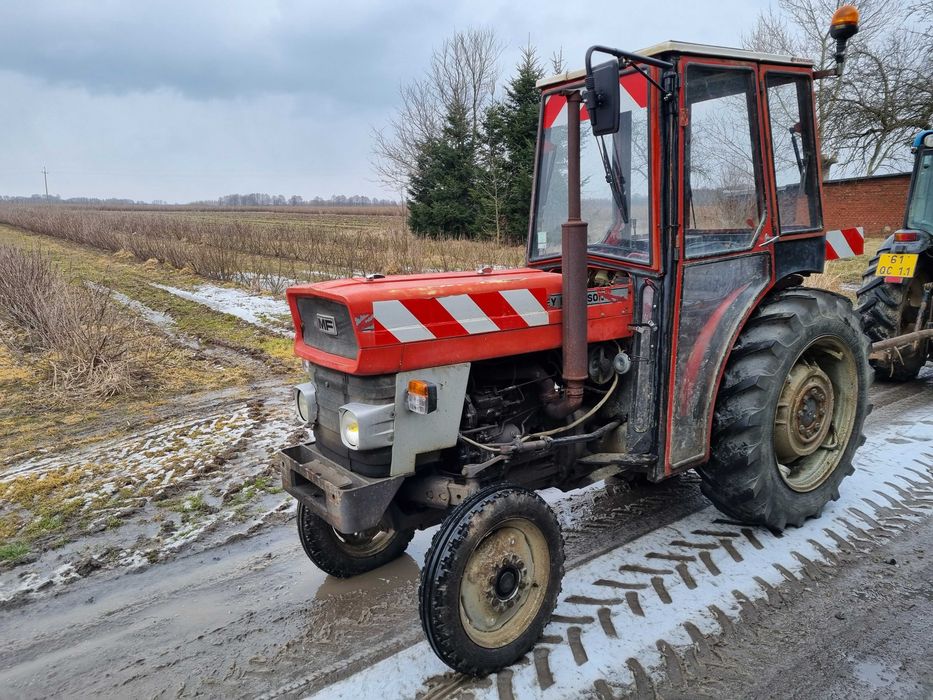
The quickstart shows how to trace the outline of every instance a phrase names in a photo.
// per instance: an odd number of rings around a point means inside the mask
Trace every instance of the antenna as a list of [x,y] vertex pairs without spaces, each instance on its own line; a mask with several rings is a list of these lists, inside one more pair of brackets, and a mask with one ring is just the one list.
[[47,178],[48,172],[45,165],[41,171],[44,177],[45,189],[45,197],[48,204],[49,201],[49,196]]

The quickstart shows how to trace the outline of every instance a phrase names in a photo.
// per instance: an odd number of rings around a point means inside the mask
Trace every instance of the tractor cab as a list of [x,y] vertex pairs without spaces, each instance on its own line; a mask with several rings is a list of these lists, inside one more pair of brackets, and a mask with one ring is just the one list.
[[[923,233],[929,237],[933,237],[933,129],[919,133],[915,138],[913,144],[913,149],[915,153],[915,163],[911,183],[905,220],[905,229]],[[920,239],[919,235],[915,238]]]
[[[539,82],[542,97],[528,256],[529,266],[574,275],[563,262],[562,231],[570,202],[579,188],[579,218],[586,223],[587,288],[625,281],[633,290],[634,369],[638,384],[657,386],[657,391],[635,393],[627,435],[627,447],[663,455],[650,470],[656,479],[707,459],[715,390],[729,350],[741,325],[767,292],[824,268],[825,246],[822,227],[820,160],[816,143],[812,63],[805,59],[678,42],[667,42],[633,54],[624,54],[588,70],[561,74]],[[599,303],[600,295],[591,293],[588,303]]]

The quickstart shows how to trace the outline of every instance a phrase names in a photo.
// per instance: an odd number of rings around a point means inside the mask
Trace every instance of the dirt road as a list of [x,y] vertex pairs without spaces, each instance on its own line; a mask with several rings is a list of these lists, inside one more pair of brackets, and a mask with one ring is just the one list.
[[[918,698],[931,690],[930,561],[919,556],[931,544],[933,488],[919,477],[915,503],[875,528],[864,523],[850,523],[863,534],[841,543],[833,565],[820,564],[812,552],[794,584],[773,584],[772,607],[748,600],[737,619],[722,624],[731,633],[711,635],[692,608],[694,594],[718,594],[746,573],[726,569],[733,551],[782,556],[783,541],[815,539],[805,527],[778,539],[767,533],[747,533],[733,524],[696,525],[717,517],[699,492],[695,476],[687,475],[662,485],[633,487],[614,482],[567,495],[547,491],[563,523],[568,549],[567,591],[607,565],[615,568],[644,549],[649,557],[669,532],[720,532],[712,561],[726,583],[709,588],[694,568],[707,559],[695,556],[683,570],[670,560],[663,566],[673,577],[661,582],[675,599],[667,606],[653,577],[643,583],[641,626],[624,627],[615,605],[631,607],[632,598],[604,587],[563,604],[590,610],[556,620],[541,648],[550,651],[551,686],[541,684],[541,653],[492,679],[475,682],[435,671],[434,660],[416,656],[415,675],[404,679],[432,697],[478,695],[525,697],[540,691],[610,696],[622,693],[674,695],[812,695],[850,696],[853,689]],[[423,652],[415,598],[418,573],[431,533],[419,533],[403,558],[366,576],[343,582],[323,575],[302,555],[290,521],[134,573],[100,572],[23,605],[0,612],[0,687],[5,697],[71,696],[169,697],[203,695],[233,697],[298,697],[319,691],[325,696],[358,693],[356,683],[372,681],[367,669]],[[920,381],[904,386],[878,385],[873,390],[874,411],[866,426],[870,441],[862,460],[870,467],[873,441],[931,466],[933,451],[906,432],[923,420],[933,422],[933,372],[928,367]],[[671,651],[657,647],[670,668],[658,676],[640,656],[615,661],[634,681],[606,673],[596,647],[585,644],[599,628],[608,638],[633,639],[646,629],[650,641],[666,639]],[[390,696],[414,695],[392,677],[382,677]],[[676,623],[684,638],[654,634],[661,624]],[[767,667],[768,674],[735,671]],[[757,561],[746,553],[743,561],[749,566]],[[653,587],[662,600],[647,598]],[[539,685],[523,685],[526,675]]]

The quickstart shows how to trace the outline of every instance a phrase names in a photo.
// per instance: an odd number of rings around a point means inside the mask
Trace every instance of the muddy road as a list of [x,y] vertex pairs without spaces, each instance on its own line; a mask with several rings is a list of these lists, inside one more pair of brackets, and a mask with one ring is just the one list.
[[[840,698],[850,686],[832,672],[839,654],[863,655],[874,643],[858,635],[864,614],[831,620],[829,629],[849,629],[849,633],[823,634],[827,664],[798,640],[823,623],[819,611],[834,599],[833,613],[859,606],[888,611],[882,636],[903,634],[915,653],[907,672],[869,661],[860,667],[874,693],[897,686],[907,698],[930,692],[930,567],[915,555],[930,544],[933,486],[920,481],[905,514],[878,533],[862,522],[855,546],[846,540],[832,572],[821,574],[828,583],[799,586],[789,604],[742,615],[729,625],[735,633],[708,641],[670,639],[682,673],[656,678],[636,658],[633,683],[602,672],[591,678],[582,673],[600,662],[591,645],[589,665],[580,662],[581,636],[621,631],[620,613],[608,604],[569,616],[544,647],[551,648],[551,686],[542,685],[538,658],[478,683],[437,672],[434,660],[421,657],[422,637],[416,609],[417,578],[432,533],[418,533],[405,556],[384,568],[346,582],[325,576],[303,556],[295,534],[293,510],[283,511],[281,520],[132,573],[115,568],[42,591],[23,604],[0,611],[0,686],[5,697],[182,697],[199,695],[233,697],[299,697],[317,692],[350,697],[372,680],[373,667],[391,669],[393,661],[415,653],[417,673],[404,684],[387,691],[389,696],[407,696],[426,691],[431,697],[479,695],[524,697],[542,691],[610,696],[628,693],[754,695],[775,690],[752,677],[716,669],[767,663],[780,639],[797,651],[785,656],[787,669],[795,668],[794,655],[810,658],[807,680],[796,678],[787,695],[832,687]],[[553,490],[544,494],[557,510],[567,541],[569,588],[603,566],[620,566],[612,557],[634,557],[643,543],[669,532],[705,532],[702,518],[717,518],[699,492],[697,477],[688,474],[657,486],[632,485],[616,480],[565,495]],[[874,410],[866,425],[871,451],[873,434],[886,449],[901,449],[906,459],[933,464],[933,451],[908,433],[914,424],[933,421],[933,371],[928,367],[919,380],[906,386],[878,385],[873,389]],[[724,562],[740,544],[749,552],[779,550],[782,542],[766,533],[748,535],[734,525],[718,523]],[[668,589],[707,592],[696,570],[679,580],[672,567]],[[687,605],[676,604],[657,613],[666,621],[674,612],[703,627]],[[642,593],[644,625],[650,624],[654,604]],[[561,675],[564,646],[576,673]],[[762,647],[760,634],[771,625],[779,632]],[[631,606],[631,598],[614,597],[604,590],[603,598]],[[912,562],[909,566],[879,565],[890,558]],[[927,589],[909,586],[918,576],[927,582]],[[683,642],[702,650],[684,656]],[[885,659],[904,656],[894,645]],[[853,589],[875,594],[853,598]],[[712,564],[729,576],[725,563]],[[915,608],[897,607],[907,598]]]

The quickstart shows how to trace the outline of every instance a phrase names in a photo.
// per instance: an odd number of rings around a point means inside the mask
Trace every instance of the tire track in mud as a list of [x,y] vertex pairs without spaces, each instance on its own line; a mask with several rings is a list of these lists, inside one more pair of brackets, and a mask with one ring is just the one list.
[[[368,677],[379,677],[389,693],[406,696],[495,698],[562,697],[588,692],[602,698],[628,697],[653,698],[664,688],[683,691],[688,681],[701,673],[706,664],[717,662],[711,645],[722,636],[734,634],[737,624],[756,622],[768,614],[768,609],[837,571],[845,554],[865,555],[933,514],[933,423],[928,410],[914,422],[905,421],[867,443],[862,461],[839,502],[829,505],[823,517],[779,534],[728,520],[709,507],[589,562],[567,577],[557,611],[536,648],[521,663],[485,679],[472,679],[446,670],[420,675],[411,668],[445,668],[436,658],[426,662],[423,644],[377,664],[375,668],[321,690],[321,697],[350,697],[358,693]],[[904,447],[913,458],[904,464]]]
[[[104,451],[113,451],[144,438],[156,438],[167,433],[212,421],[247,407],[252,403],[286,404],[283,379],[270,379],[256,382],[252,384],[174,398],[150,411],[148,415],[130,416],[125,414],[117,415],[86,430],[77,429],[70,435],[73,441],[89,442],[76,449],[53,449],[38,456],[16,455],[6,458],[0,464],[0,480],[31,472],[37,473],[58,467],[63,461],[73,462],[94,457]],[[107,437],[107,432],[117,430],[125,435],[115,439]],[[94,436],[101,436],[95,441]]]
[[[55,669],[41,685],[71,693],[149,696],[184,685],[184,692],[233,697],[302,697],[417,645],[423,639],[413,602],[421,556],[418,546],[398,565],[354,582],[325,581],[317,594],[317,572],[305,561],[291,527],[267,529],[229,545],[161,563],[133,578],[132,590],[126,589],[126,579],[94,576],[7,614],[3,621],[26,630],[0,645],[0,674],[11,693],[34,692],[34,668]],[[623,562],[591,576],[586,587],[564,593],[623,601],[561,610],[539,646],[557,689],[567,672],[583,673],[596,666],[600,646],[630,637],[632,627],[650,626],[659,602],[650,578],[662,576],[675,608],[683,596],[692,594],[676,565],[682,564],[700,589],[711,580],[726,585],[736,564],[723,546],[713,549],[673,548],[671,540],[717,542],[712,532],[741,534],[727,538],[745,559],[759,549],[742,529],[710,520],[694,528],[708,533],[676,532],[651,551],[697,557],[695,561],[678,562],[644,557]],[[674,524],[707,506],[691,473],[659,485],[632,487],[611,479],[605,487],[566,496],[556,503],[567,541],[568,581],[595,559],[654,530]],[[905,472],[912,484],[891,474],[864,496],[907,521],[933,504],[933,486],[911,472]],[[698,672],[688,631],[681,626],[677,636],[648,640],[658,666],[638,661],[654,686]],[[916,386],[902,387],[879,402],[865,429],[872,436],[890,425],[911,426],[904,416],[932,403],[933,371]],[[847,512],[841,525],[819,522],[823,536],[809,536],[834,553],[849,551],[851,557],[863,556],[878,546],[868,523]],[[730,587],[728,603],[716,602],[703,614],[725,634],[757,610],[750,602],[774,593],[753,594],[760,587]],[[521,698],[528,694],[521,682],[538,661],[531,653],[523,662],[493,677],[476,695]],[[799,560],[771,566],[772,576],[754,572],[780,595],[803,589],[808,580],[797,573]],[[147,657],[123,675],[116,666],[106,680],[99,675],[104,660]],[[566,631],[577,626],[588,661],[578,666],[573,658]],[[886,520],[873,506],[861,501],[853,506],[883,525],[898,526],[898,520]],[[467,695],[462,677],[453,677],[437,695]],[[615,678],[603,673],[601,697],[610,697],[622,687]],[[354,618],[362,605],[391,612],[384,621],[378,611],[363,623]],[[395,673],[377,679],[387,696],[399,695],[386,684],[405,674]],[[242,563],[264,553],[264,571],[256,573]],[[193,606],[197,615],[178,628],[181,605]],[[820,554],[809,545],[799,553],[820,567]],[[632,590],[595,584],[600,580],[640,584]],[[412,667],[425,669],[433,658],[429,651],[415,659]],[[761,546],[770,547],[769,533],[749,530]],[[74,651],[88,640],[94,640],[94,654]],[[321,623],[332,628],[335,635],[320,639]],[[635,670],[623,661],[629,683],[635,683]],[[52,621],[72,619],[64,630]],[[733,597],[732,588],[746,593],[745,599]],[[706,625],[696,626],[710,640]],[[601,694],[593,684],[585,692]],[[121,639],[125,629],[136,631]]]
[[[691,471],[680,477],[657,484],[634,488],[627,486],[620,480],[608,480],[604,492],[595,494],[590,502],[579,505],[580,497],[571,496],[565,503],[555,503],[564,533],[567,567],[568,572],[655,529],[666,525],[709,506],[709,502],[699,492],[697,475]],[[325,688],[331,683],[386,659],[421,640],[420,627],[413,623],[412,627],[397,643],[371,647],[364,653],[349,653],[337,666],[310,673],[291,681],[288,692],[276,687],[261,697],[296,697]],[[873,388],[872,395],[875,410],[866,420],[866,431],[872,433],[890,424],[911,425],[909,421],[899,420],[902,414],[928,404],[933,397],[933,368],[926,368],[915,385],[879,386],[883,391],[883,399]],[[637,591],[626,591],[624,597],[634,616],[644,617]],[[709,551],[699,553],[699,559],[713,575],[721,574]],[[643,568],[649,573],[655,573],[663,562],[650,561]],[[545,634],[544,641],[556,635]]]

